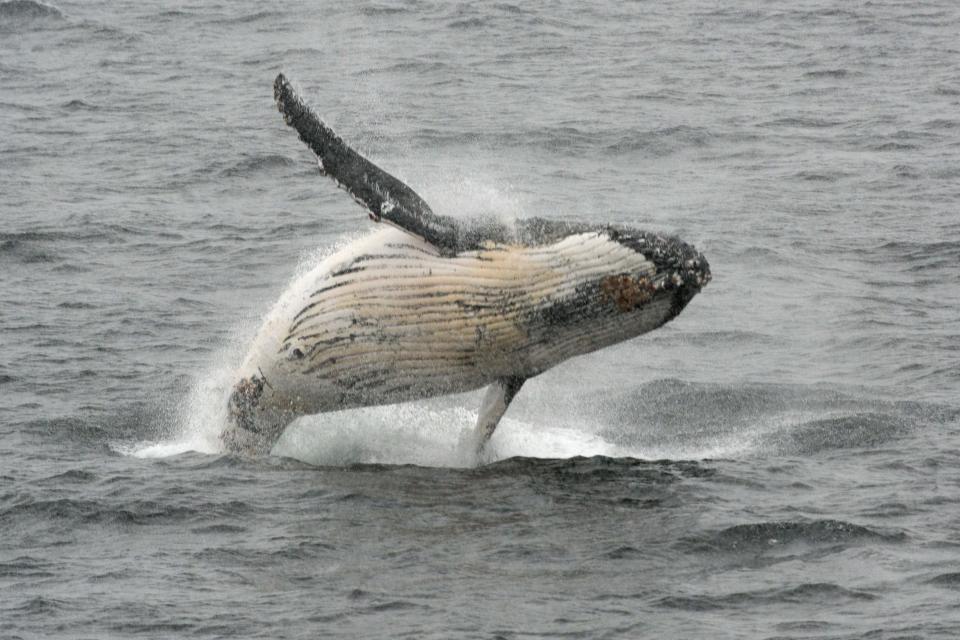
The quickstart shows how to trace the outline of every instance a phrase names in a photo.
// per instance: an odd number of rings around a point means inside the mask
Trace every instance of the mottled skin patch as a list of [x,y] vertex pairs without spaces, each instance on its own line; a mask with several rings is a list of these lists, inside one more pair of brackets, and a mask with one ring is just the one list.
[[604,277],[600,283],[600,290],[605,301],[612,302],[622,312],[629,312],[650,301],[656,292],[656,287],[646,276],[634,277],[627,274],[621,274]]
[[229,401],[229,409],[231,416],[235,421],[237,425],[249,431],[257,433],[259,430],[253,417],[253,412],[257,407],[264,388],[265,378],[253,375],[249,378],[244,378],[235,385]]

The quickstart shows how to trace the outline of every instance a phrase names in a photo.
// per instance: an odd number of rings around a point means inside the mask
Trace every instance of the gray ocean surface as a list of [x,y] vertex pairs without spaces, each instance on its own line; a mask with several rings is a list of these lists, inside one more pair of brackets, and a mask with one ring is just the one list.
[[[960,633],[960,9],[955,1],[534,3],[408,1],[309,3],[14,0],[0,3],[0,638],[957,638]],[[490,465],[457,467],[456,441],[475,422],[478,394],[304,418],[291,427],[269,458],[248,461],[221,454],[217,437],[226,386],[263,316],[298,272],[375,226],[317,167],[273,106],[271,81],[282,69],[343,138],[414,187],[437,212],[464,217],[488,214],[617,223],[680,235],[707,255],[715,279],[672,324],[643,337],[566,363],[527,383],[493,437]]]

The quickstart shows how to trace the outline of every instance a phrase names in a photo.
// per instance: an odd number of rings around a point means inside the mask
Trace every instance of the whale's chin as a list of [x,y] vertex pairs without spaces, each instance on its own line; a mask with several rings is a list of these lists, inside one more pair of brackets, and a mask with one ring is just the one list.
[[243,423],[232,416],[228,419],[228,423],[221,433],[220,438],[224,452],[243,456],[256,457],[269,454],[275,444],[288,425],[296,419],[297,415],[285,413],[281,416],[277,415],[263,416],[251,427],[250,423]]
[[257,457],[268,454],[272,448],[274,442],[262,435],[232,425],[221,432],[220,437],[225,452],[242,456]]
[[253,456],[268,454],[283,431],[300,413],[286,407],[282,408],[269,404],[268,399],[272,394],[262,374],[256,374],[240,380],[233,388],[228,403],[227,424],[221,434],[220,438],[226,451],[230,453]]

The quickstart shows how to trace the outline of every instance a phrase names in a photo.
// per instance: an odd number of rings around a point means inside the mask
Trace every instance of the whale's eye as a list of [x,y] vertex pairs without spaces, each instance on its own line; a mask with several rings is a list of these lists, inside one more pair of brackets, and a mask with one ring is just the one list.
[[288,357],[291,359],[296,359],[298,360],[303,358],[304,354],[302,350],[298,348],[292,348],[288,353]]

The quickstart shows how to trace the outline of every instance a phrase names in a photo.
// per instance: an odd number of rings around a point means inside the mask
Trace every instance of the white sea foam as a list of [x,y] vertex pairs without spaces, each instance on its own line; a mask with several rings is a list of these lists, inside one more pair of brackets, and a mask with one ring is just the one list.
[[642,443],[625,445],[611,441],[611,435],[631,427],[610,422],[605,415],[589,421],[578,418],[565,419],[552,413],[533,414],[525,412],[519,417],[504,416],[480,458],[469,447],[477,416],[473,399],[465,396],[461,407],[438,407],[431,401],[350,410],[305,417],[290,427],[275,447],[273,453],[314,464],[335,466],[361,463],[404,464],[444,467],[464,467],[493,462],[511,457],[564,458],[579,456],[631,457],[641,459],[698,459],[740,456],[756,451],[769,425],[760,424],[717,437],[657,443],[649,446]]
[[587,431],[563,427],[555,427],[508,417],[504,417],[480,459],[470,446],[474,439],[469,437],[477,422],[477,411],[471,407],[433,407],[429,401],[365,408],[304,417],[289,429],[274,449],[274,453],[320,465],[341,465],[361,463],[404,464],[445,467],[466,467],[516,456],[551,458],[599,455],[618,456],[627,455],[620,448]]
[[[648,459],[696,459],[731,457],[755,452],[763,434],[785,427],[769,421],[709,439],[675,440],[665,442],[656,437],[648,447],[639,431],[655,430],[655,425],[620,424],[613,407],[608,415],[571,415],[565,410],[577,405],[576,392],[561,384],[559,390],[538,381],[526,388],[519,404],[504,417],[480,459],[468,444],[477,420],[478,394],[348,410],[302,417],[290,426],[274,448],[273,453],[313,464],[333,466],[370,463],[405,464],[440,467],[469,467],[517,456],[545,458],[561,458],[596,455]],[[209,367],[198,375],[190,391],[176,409],[167,434],[159,439],[113,447],[120,453],[142,458],[163,458],[193,452],[208,454],[223,453],[219,435],[227,417],[227,398],[251,331],[237,331],[230,343],[213,357]],[[312,254],[304,263],[318,262],[328,254],[323,252]],[[306,264],[297,269],[297,279],[312,265]],[[580,367],[590,366],[587,361],[577,361]]]

